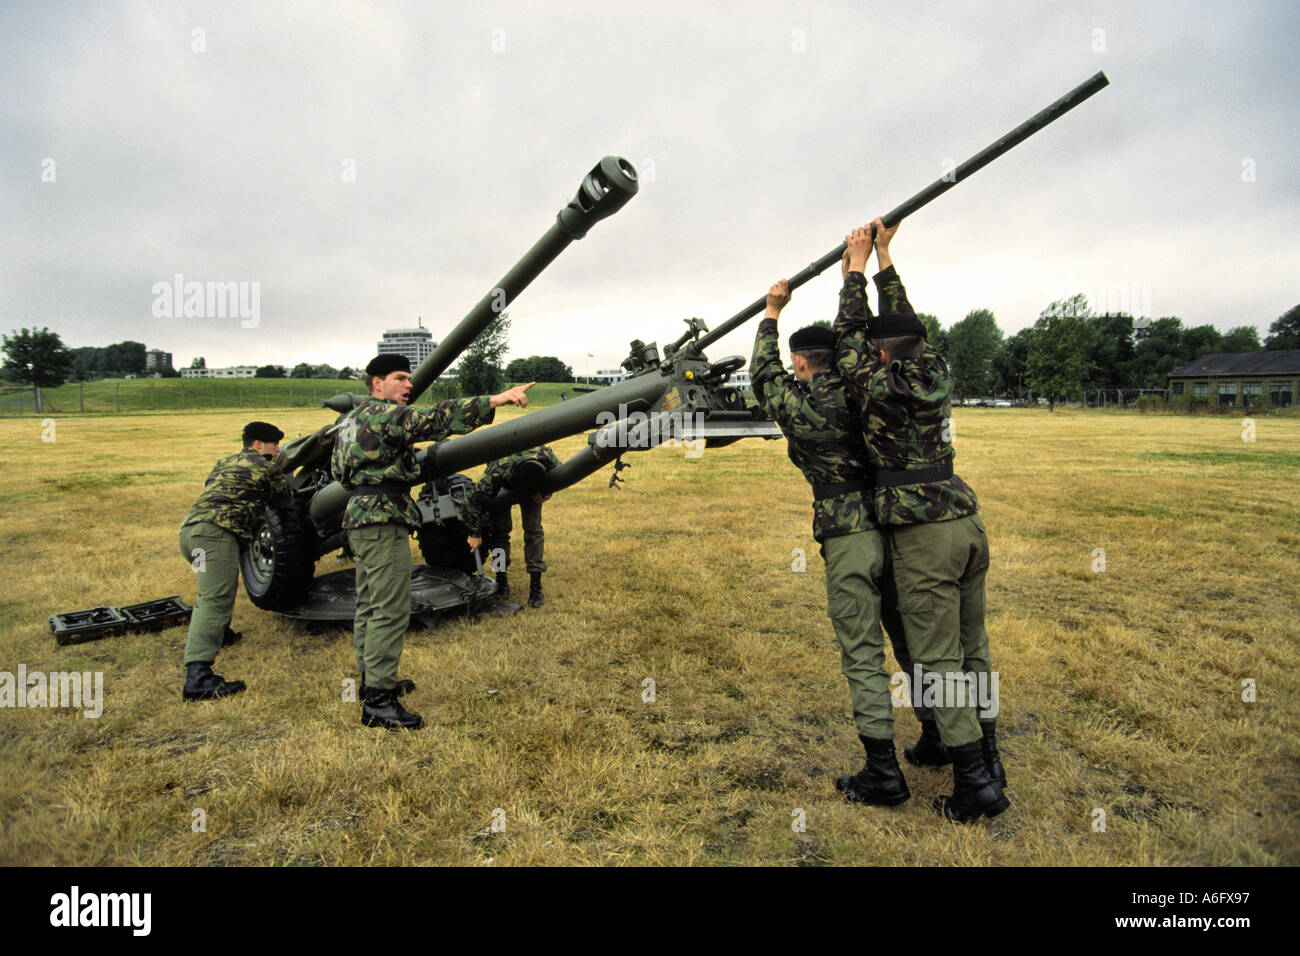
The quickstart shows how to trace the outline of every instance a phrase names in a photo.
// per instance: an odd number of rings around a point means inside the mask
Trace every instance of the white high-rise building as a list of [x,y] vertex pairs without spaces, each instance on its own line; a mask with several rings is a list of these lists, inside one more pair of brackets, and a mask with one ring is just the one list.
[[432,354],[437,345],[432,339],[431,332],[423,327],[421,321],[417,318],[417,328],[392,329],[385,331],[377,345],[377,354],[401,354],[407,357],[413,371]]

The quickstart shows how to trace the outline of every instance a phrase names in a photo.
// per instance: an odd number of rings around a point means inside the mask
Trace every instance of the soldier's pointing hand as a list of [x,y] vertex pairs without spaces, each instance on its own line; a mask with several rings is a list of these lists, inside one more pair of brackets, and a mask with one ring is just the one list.
[[490,407],[495,408],[507,404],[516,405],[523,407],[528,404],[527,390],[534,386],[537,382],[531,382],[524,385],[512,387],[506,391],[490,397]]

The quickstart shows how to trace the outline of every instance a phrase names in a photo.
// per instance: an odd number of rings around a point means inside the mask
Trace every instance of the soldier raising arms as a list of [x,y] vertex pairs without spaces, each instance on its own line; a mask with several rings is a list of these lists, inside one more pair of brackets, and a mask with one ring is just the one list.
[[220,648],[239,639],[229,626],[237,593],[240,547],[251,540],[267,505],[283,506],[289,504],[291,491],[285,474],[270,460],[278,451],[283,432],[267,422],[248,422],[243,431],[243,451],[217,461],[205,484],[205,488],[182,524],[179,541],[181,553],[198,575],[198,595],[189,628],[184,656],[187,672],[183,693],[184,700],[216,699],[245,690],[244,681],[227,681],[210,669]]
[[842,670],[848,682],[856,727],[866,753],[866,764],[859,774],[837,778],[836,785],[850,801],[895,806],[911,796],[895,755],[889,679],[884,670],[880,585],[885,565],[884,543],[872,514],[870,468],[860,427],[861,405],[834,367],[835,336],[830,328],[811,326],[796,331],[790,338],[793,377],[780,362],[777,319],[790,298],[787,280],[780,280],[768,292],[765,316],[758,326],[751,368],[754,391],[766,412],[786,436],[789,457],[813,487],[813,532],[826,563],[828,612],[841,648]]
[[835,328],[838,335],[837,368],[861,389],[866,399],[865,433],[875,472],[874,513],[887,534],[908,651],[928,679],[941,682],[942,700],[917,746],[904,752],[916,764],[938,764],[953,760],[954,794],[936,799],[936,808],[954,821],[965,822],[1002,812],[1010,805],[1002,790],[1005,779],[996,745],[994,716],[978,710],[965,686],[971,677],[990,674],[988,642],[984,626],[984,582],[989,562],[987,540],[974,491],[953,471],[950,427],[952,383],[946,363],[925,339],[925,329],[913,310],[892,262],[888,246],[898,226],[887,229],[879,218],[874,222],[881,314],[874,318],[867,307],[865,267],[873,241],[869,228],[855,229],[846,239],[849,262]]
[[529,383],[499,394],[447,401],[425,409],[407,406],[411,390],[409,361],[402,355],[380,355],[367,364],[366,380],[370,395],[339,423],[331,465],[334,477],[352,493],[341,524],[356,559],[356,615],[354,623],[354,648],[364,696],[361,721],[364,725],[416,729],[424,723],[418,714],[404,710],[396,697],[414,690],[414,682],[397,680],[397,669],[410,616],[410,533],[420,527],[419,513],[410,495],[410,486],[420,478],[413,445],[419,441],[435,441],[470,431],[493,420],[496,408],[503,404],[526,405]]

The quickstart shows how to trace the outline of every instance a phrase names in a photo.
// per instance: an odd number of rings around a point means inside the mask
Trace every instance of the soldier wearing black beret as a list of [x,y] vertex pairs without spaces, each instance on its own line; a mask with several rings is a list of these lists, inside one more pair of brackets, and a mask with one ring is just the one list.
[[266,505],[287,506],[292,495],[286,476],[271,460],[278,452],[283,432],[270,423],[254,421],[244,426],[242,451],[217,461],[205,484],[205,488],[182,524],[179,541],[181,553],[198,577],[198,595],[190,623],[184,655],[187,672],[183,693],[184,700],[214,699],[243,691],[244,681],[226,681],[211,669],[219,650],[240,637],[229,627],[237,593],[240,547],[250,541],[261,522]]

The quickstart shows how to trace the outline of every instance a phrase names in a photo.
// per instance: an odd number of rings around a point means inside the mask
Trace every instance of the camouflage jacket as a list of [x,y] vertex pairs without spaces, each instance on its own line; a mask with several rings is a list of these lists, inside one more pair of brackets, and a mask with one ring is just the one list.
[[183,522],[182,526],[205,522],[212,523],[229,531],[243,541],[251,540],[262,519],[262,511],[268,504],[279,507],[287,506],[291,499],[291,490],[287,478],[278,466],[249,447],[238,453],[219,460],[205,482],[205,488]]
[[[780,427],[787,440],[788,455],[810,484],[817,486],[869,480],[870,468],[860,428],[861,406],[853,387],[847,387],[836,370],[819,371],[807,382],[798,381],[781,363],[776,319],[764,318],[759,324],[750,368],[755,395],[768,416]],[[868,495],[859,489],[813,501],[813,533],[816,540],[876,529]]]
[[[951,378],[945,361],[927,341],[921,358],[894,360],[886,367],[870,344],[871,314],[867,303],[865,275],[851,271],[843,284],[835,329],[838,337],[837,368],[844,377],[857,383],[865,396],[866,410],[863,425],[878,484],[873,493],[876,517],[885,526],[948,520],[978,513],[978,501],[973,490],[958,476],[912,483],[888,484],[900,477],[889,473],[928,470],[951,465],[954,453],[951,441]],[[913,311],[893,265],[875,276],[882,312],[909,312]]]
[[559,466],[559,459],[548,446],[541,446],[487,463],[485,473],[468,496],[466,509],[463,517],[470,536],[482,538],[484,522],[491,510],[491,503],[501,490],[510,488],[516,466],[525,460],[540,460],[549,470]]
[[[413,445],[417,441],[437,441],[454,434],[464,434],[493,420],[495,412],[487,395],[443,402],[431,407],[404,406],[388,400],[369,398],[346,415],[336,433],[331,465],[333,475],[346,489],[355,490],[384,482],[417,483],[420,478]],[[408,491],[400,493],[393,491],[370,494],[355,494],[349,499],[342,523],[344,531],[374,524],[401,523],[412,529],[420,528],[419,512]]]

